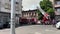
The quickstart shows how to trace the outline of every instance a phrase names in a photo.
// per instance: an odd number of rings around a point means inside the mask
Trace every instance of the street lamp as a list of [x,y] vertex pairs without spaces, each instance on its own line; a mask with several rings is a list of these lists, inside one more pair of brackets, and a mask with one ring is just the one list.
[[15,34],[15,1],[17,0],[11,0],[11,29],[10,34]]

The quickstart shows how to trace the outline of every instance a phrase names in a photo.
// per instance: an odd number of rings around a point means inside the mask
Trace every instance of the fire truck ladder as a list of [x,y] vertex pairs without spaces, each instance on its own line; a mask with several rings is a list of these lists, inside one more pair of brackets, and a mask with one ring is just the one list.
[[40,6],[38,6],[37,9],[39,9],[39,10],[48,20],[49,15],[43,10],[42,10]]

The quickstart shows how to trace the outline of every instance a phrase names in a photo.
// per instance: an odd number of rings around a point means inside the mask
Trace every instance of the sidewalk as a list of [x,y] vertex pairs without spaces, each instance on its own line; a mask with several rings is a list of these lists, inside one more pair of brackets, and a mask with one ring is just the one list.
[[10,29],[3,29],[1,30],[0,28],[0,34],[10,34]]
[[[57,28],[52,27],[52,25],[30,25],[26,26],[21,26],[16,28],[15,30],[16,34],[58,34],[60,33],[60,30],[55,29]],[[10,34],[10,29],[2,29],[1,31],[0,29],[0,34]],[[55,33],[55,32],[56,32],[57,33]]]
[[[26,30],[24,30],[24,33],[23,32],[23,28],[21,27],[19,27],[15,29],[15,33],[17,34],[24,34],[25,33]],[[0,29],[0,34],[10,34],[10,28],[6,28],[8,29]]]
[[[10,34],[10,28],[6,29],[0,29],[0,34]],[[15,30],[16,34],[19,34],[20,31],[19,30],[21,29],[17,28]]]

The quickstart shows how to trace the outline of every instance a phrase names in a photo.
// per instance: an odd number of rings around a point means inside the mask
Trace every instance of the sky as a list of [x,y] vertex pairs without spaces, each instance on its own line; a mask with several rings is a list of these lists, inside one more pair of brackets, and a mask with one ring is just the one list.
[[22,6],[23,6],[22,10],[26,11],[27,10],[32,10],[36,9],[36,7],[40,4],[38,3],[42,0],[23,0],[22,2]]

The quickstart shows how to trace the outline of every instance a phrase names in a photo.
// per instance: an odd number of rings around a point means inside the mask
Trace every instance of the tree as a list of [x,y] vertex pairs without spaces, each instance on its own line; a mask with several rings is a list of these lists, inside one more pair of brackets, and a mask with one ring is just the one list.
[[37,9],[38,16],[38,20],[42,20],[42,16],[43,16],[41,12],[38,10]]
[[54,19],[55,18],[55,14],[53,8],[49,8],[51,9],[47,10],[47,12],[50,16],[51,19]]
[[[51,18],[54,18],[53,14],[54,16],[54,11],[53,6],[51,1],[47,0],[43,0],[42,2],[41,0],[39,4],[43,10],[49,14]],[[40,16],[42,16],[40,18],[43,16],[39,15]]]
[[44,11],[46,11],[50,8],[53,8],[52,2],[51,2],[48,0],[44,0],[39,3],[41,7]]

